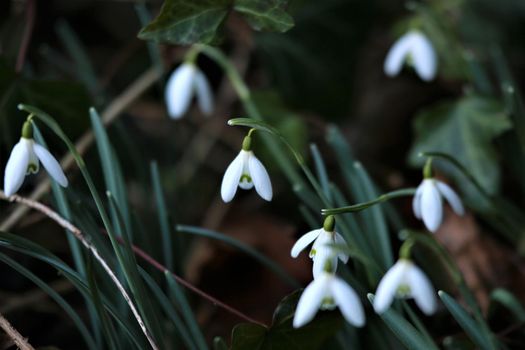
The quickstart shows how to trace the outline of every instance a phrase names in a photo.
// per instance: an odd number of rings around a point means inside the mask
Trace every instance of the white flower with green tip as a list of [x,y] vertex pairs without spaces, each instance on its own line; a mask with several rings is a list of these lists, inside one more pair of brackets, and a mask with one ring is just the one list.
[[52,178],[63,187],[68,187],[68,181],[59,163],[51,154],[48,150],[34,141],[32,137],[32,126],[30,121],[24,123],[21,140],[14,146],[7,163],[4,176],[4,192],[6,196],[10,196],[14,194],[19,190],[23,183],[25,176],[32,173],[38,173],[40,161]]
[[395,297],[404,299],[413,298],[420,309],[427,315],[433,314],[437,308],[437,302],[436,293],[430,281],[423,271],[414,264],[411,260],[405,259],[400,259],[388,270],[379,283],[373,302],[374,309],[379,314],[383,313],[389,308]]
[[422,219],[425,225],[429,231],[434,232],[439,228],[443,218],[443,203],[442,198],[443,196],[450,205],[455,213],[460,216],[464,215],[465,210],[459,197],[450,186],[443,182],[433,178],[425,178],[417,189],[412,203],[414,214],[418,219]]
[[335,274],[324,271],[306,287],[298,302],[293,321],[293,327],[298,328],[303,326],[312,320],[315,316],[319,309],[324,310],[332,310],[338,307],[346,321],[357,327],[362,327],[365,323],[365,314],[360,300],[356,292],[347,284],[342,279],[338,278]]
[[344,263],[347,263],[349,256],[343,252],[336,250],[339,248],[333,246],[345,246],[346,242],[342,236],[334,230],[335,226],[335,220],[333,216],[328,216],[325,220],[323,228],[310,231],[299,238],[292,248],[291,255],[294,259],[298,256],[300,252],[313,242],[312,248],[309,253],[309,257],[313,259],[313,274],[316,279],[323,271],[326,260],[329,259],[335,270],[337,267],[338,260],[340,260]]
[[251,148],[251,136],[246,136],[243,142],[243,148],[233,161],[229,165],[224,174],[221,186],[221,196],[224,202],[230,202],[235,195],[238,187],[242,189],[247,190],[254,188],[261,197],[267,201],[271,201],[273,194],[271,182],[267,171],[264,166],[254,154]]

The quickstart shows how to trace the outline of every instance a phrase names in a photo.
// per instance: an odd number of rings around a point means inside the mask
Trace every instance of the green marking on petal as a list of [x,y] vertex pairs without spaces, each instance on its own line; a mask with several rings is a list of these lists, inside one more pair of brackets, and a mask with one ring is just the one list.
[[242,174],[240,180],[240,182],[243,182],[244,180],[249,183],[252,183],[252,181],[251,177],[247,174]]
[[33,173],[31,174],[33,174],[37,173],[38,169],[38,165],[33,163],[29,163],[27,169],[27,174]]
[[396,292],[396,294],[400,297],[405,297],[410,295],[411,293],[411,289],[409,285],[405,284],[400,284]]

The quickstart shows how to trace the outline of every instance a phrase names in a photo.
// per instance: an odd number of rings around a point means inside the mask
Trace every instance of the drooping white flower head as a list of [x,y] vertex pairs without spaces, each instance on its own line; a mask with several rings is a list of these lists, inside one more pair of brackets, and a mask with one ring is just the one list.
[[221,186],[221,196],[224,202],[228,203],[233,199],[238,187],[248,190],[254,187],[257,192],[264,200],[271,201],[273,194],[272,187],[268,173],[264,166],[254,154],[250,147],[251,140],[250,136],[246,136],[243,142],[243,148],[240,152],[228,167],[224,175]]
[[429,39],[421,32],[416,30],[412,30],[405,34],[394,43],[388,53],[384,63],[384,70],[386,75],[391,76],[397,75],[401,70],[405,63],[411,64],[421,79],[429,82],[435,78],[437,71],[437,56],[433,46]]
[[192,63],[185,62],[178,67],[172,74],[168,80],[165,91],[165,98],[169,115],[171,118],[178,119],[184,115],[187,111],[194,95],[196,95],[198,105],[202,113],[209,116],[213,111],[213,95],[210,86],[206,77],[196,65]]
[[23,129],[23,135],[18,143],[14,147],[9,158],[5,169],[4,182],[4,192],[6,196],[10,196],[16,193],[22,185],[26,175],[33,173],[37,173],[39,169],[39,162],[41,162],[46,170],[53,179],[63,187],[67,187],[68,181],[57,160],[53,157],[49,151],[42,146],[36,143],[32,138],[32,127],[30,122],[25,122]]
[[305,289],[298,302],[293,321],[293,327],[297,328],[301,327],[311,321],[314,317],[319,309],[326,310],[332,310],[338,307],[346,320],[351,324],[357,327],[362,327],[365,323],[365,316],[361,302],[356,292],[347,284],[333,273],[323,272],[320,276],[312,281]]
[[377,314],[382,313],[388,309],[393,301],[394,297],[403,298],[413,298],[420,309],[427,315],[433,314],[437,308],[437,302],[436,293],[428,277],[411,261],[407,259],[400,259],[388,270],[379,283],[373,303],[374,308]]
[[442,197],[444,197],[457,215],[464,215],[465,210],[459,197],[450,186],[443,182],[433,178],[425,178],[417,189],[412,203],[414,214],[418,219],[422,219],[425,225],[430,232],[435,232],[441,224],[443,216]]
[[349,256],[346,254],[337,250],[337,248],[332,245],[345,245],[346,243],[343,237],[338,233],[334,231],[335,222],[333,216],[328,216],[325,220],[324,227],[319,229],[313,230],[305,234],[299,238],[292,248],[291,255],[295,259],[310,243],[314,242],[308,256],[313,259],[313,275],[315,279],[322,274],[324,269],[324,265],[328,259],[329,260],[334,269],[337,269],[338,260],[342,260],[344,264],[348,262]]

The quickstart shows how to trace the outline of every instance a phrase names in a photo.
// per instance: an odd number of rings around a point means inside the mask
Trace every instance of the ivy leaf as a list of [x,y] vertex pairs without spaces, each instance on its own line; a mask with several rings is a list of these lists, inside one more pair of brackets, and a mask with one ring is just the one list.
[[232,341],[231,350],[312,350],[321,349],[324,343],[333,336],[342,326],[342,319],[337,312],[320,312],[316,315],[315,319],[303,327],[296,329],[292,328],[292,321],[296,306],[302,291],[296,291],[283,299],[275,311],[272,324],[269,328],[259,325],[246,323],[237,325],[232,332]]
[[[419,156],[419,152],[442,152],[452,155],[467,168],[485,189],[488,193],[495,194],[499,191],[500,173],[496,150],[492,143],[494,139],[512,126],[509,117],[505,114],[503,106],[498,100],[472,95],[461,98],[454,102],[445,102],[422,112],[416,117],[413,127],[416,134],[416,138],[409,155],[410,164],[417,167],[422,166],[425,160]],[[455,168],[444,162],[436,161],[435,166],[453,178],[471,203],[479,209],[484,209],[485,201],[465,177]]]
[[199,42],[206,44],[211,42],[215,39],[217,30],[219,29],[228,14],[230,2],[229,0],[196,0],[192,1],[180,0],[166,0],[163,5],[159,15],[149,24],[141,30],[138,36],[142,39],[175,44],[187,45]]
[[156,42],[185,45],[200,43],[208,44],[217,40],[218,33],[229,13],[233,10],[239,12],[248,22],[253,29],[259,31],[263,30],[270,31],[285,32],[295,25],[292,18],[284,9],[288,0],[196,0],[192,1],[180,0],[165,0],[159,15],[149,24],[140,31],[138,37],[145,40],[152,40]]
[[270,0],[266,1],[254,0],[235,0],[234,9],[238,12],[242,14],[249,23],[253,29],[259,31],[263,30],[267,31],[286,32],[294,26],[293,18],[284,10],[287,1],[283,0]]

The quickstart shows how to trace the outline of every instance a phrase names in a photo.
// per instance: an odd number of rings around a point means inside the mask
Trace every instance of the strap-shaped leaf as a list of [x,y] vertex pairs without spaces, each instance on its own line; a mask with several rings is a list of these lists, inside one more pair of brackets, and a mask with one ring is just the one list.
[[484,327],[480,326],[467,312],[464,308],[460,305],[449,295],[442,291],[438,291],[439,296],[448,310],[471,339],[479,348],[488,350],[495,349],[492,339],[492,335],[481,332]]

